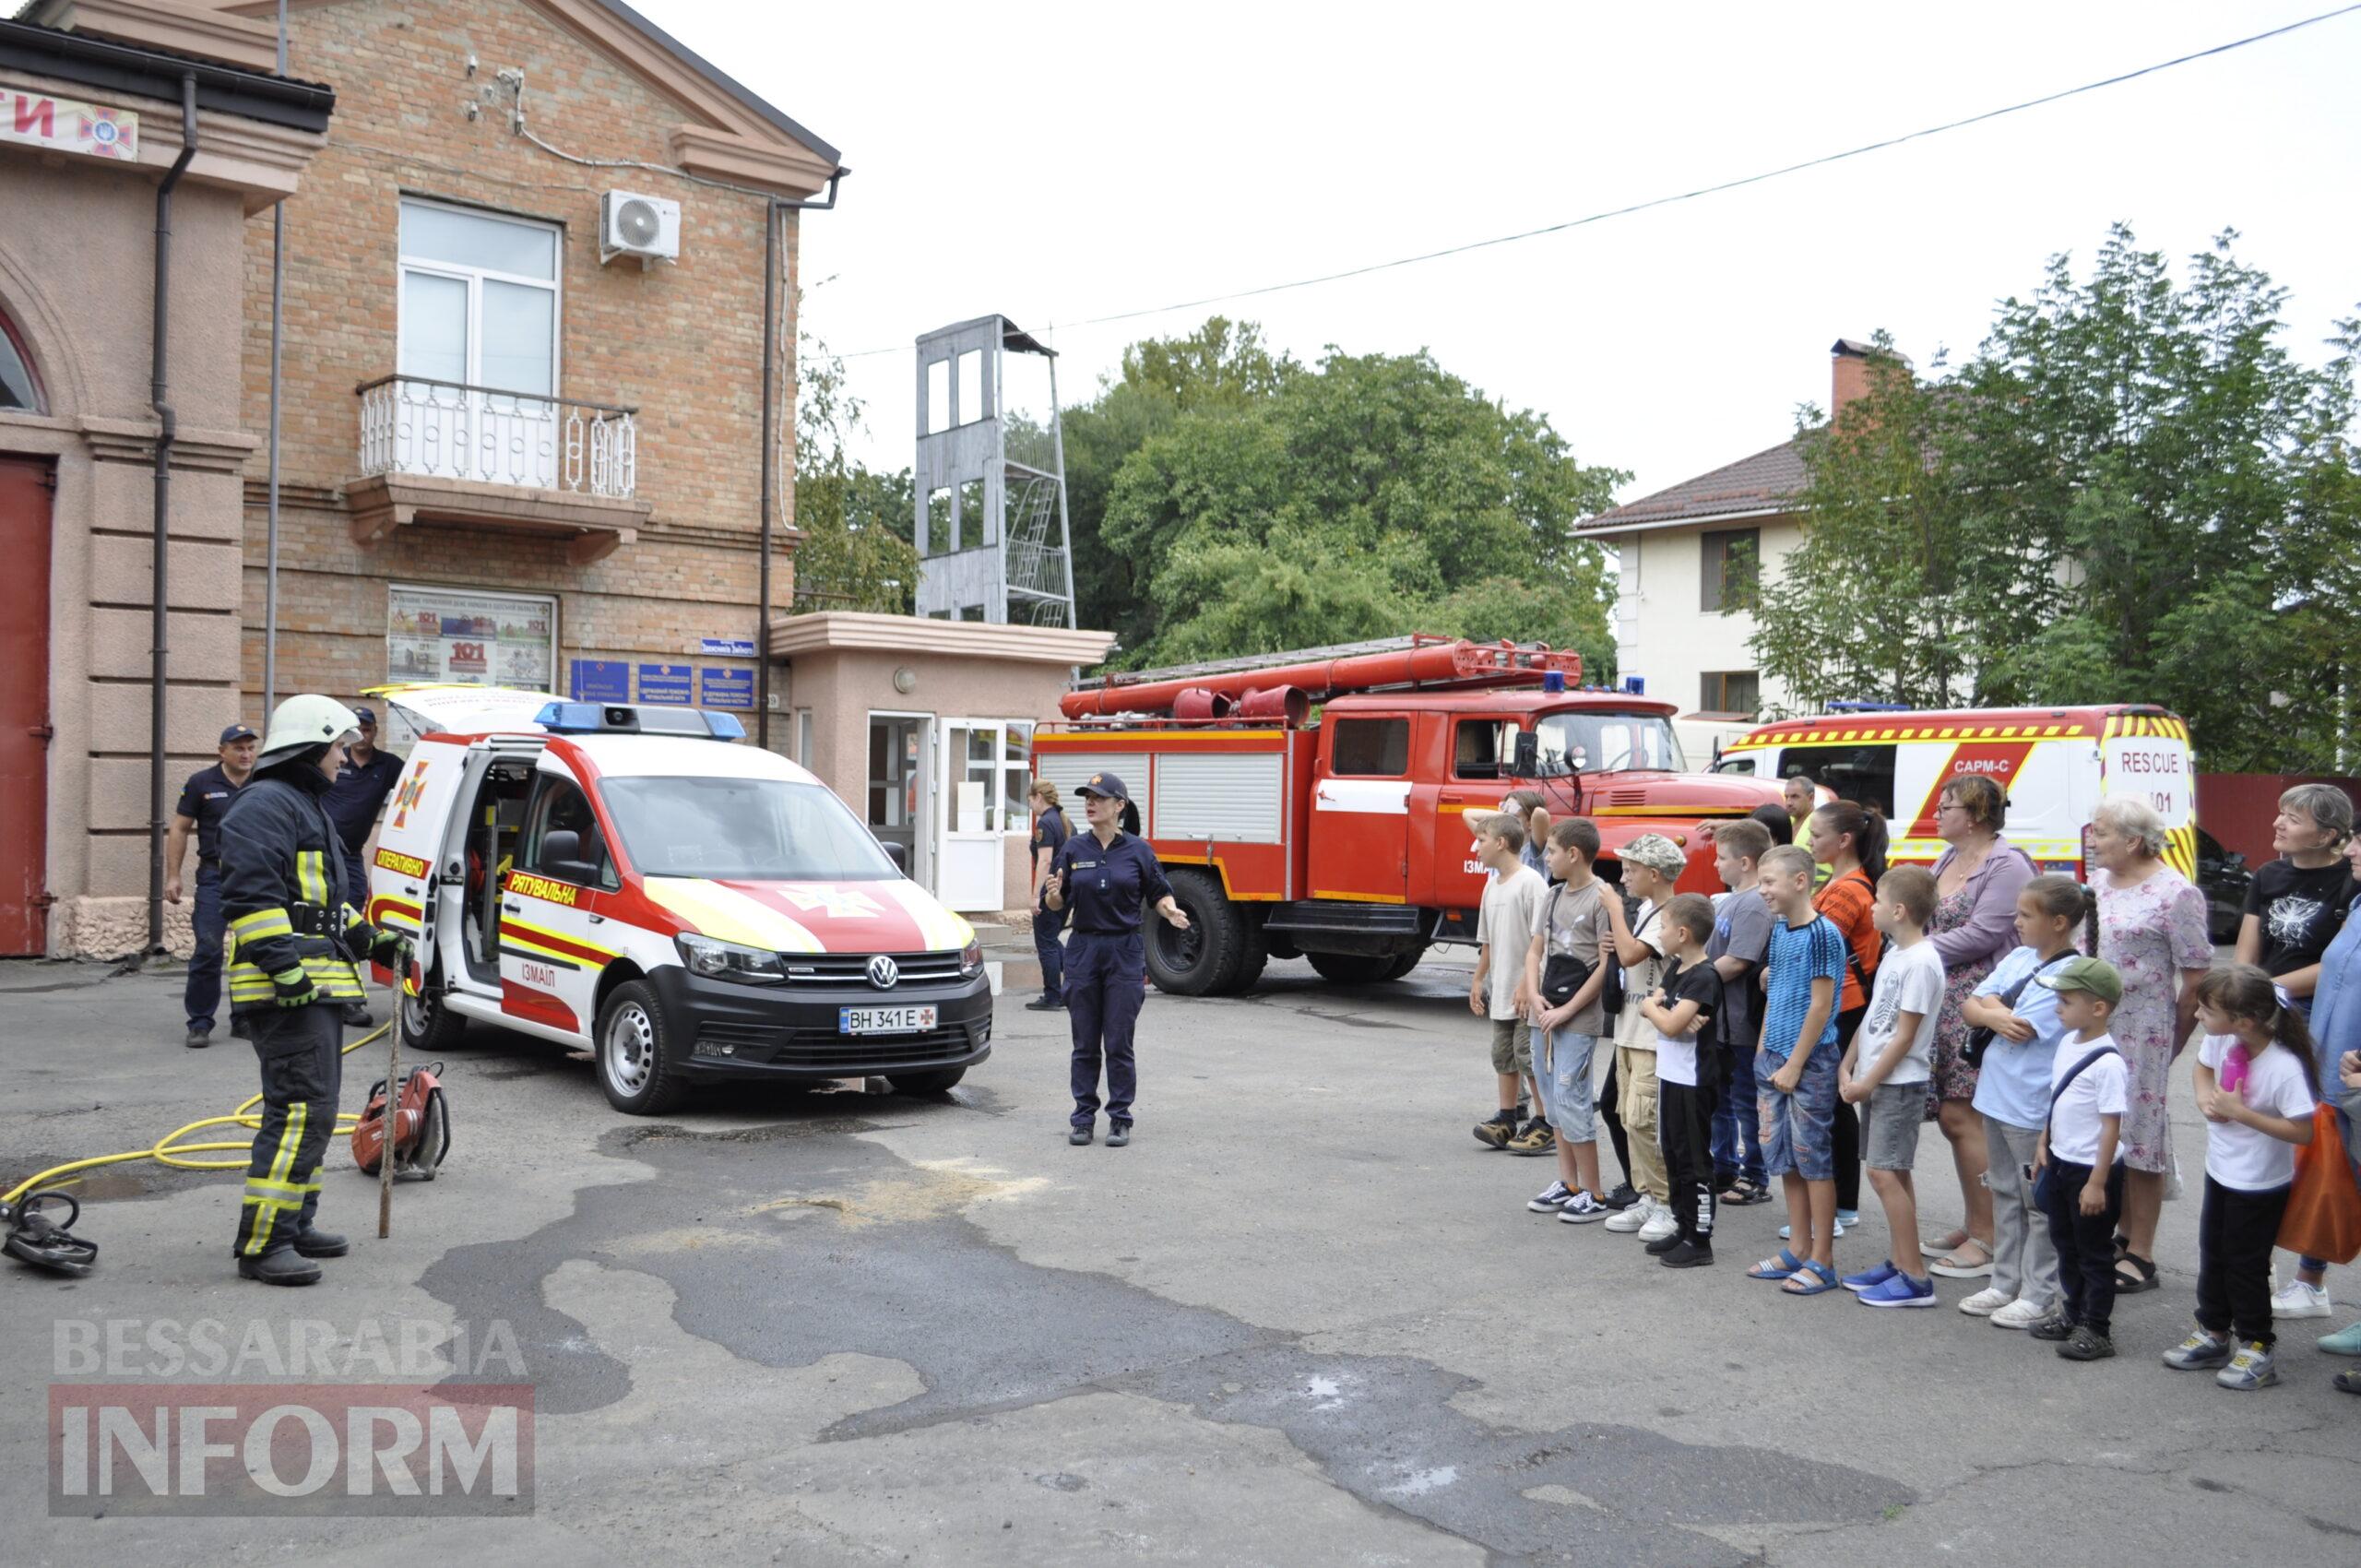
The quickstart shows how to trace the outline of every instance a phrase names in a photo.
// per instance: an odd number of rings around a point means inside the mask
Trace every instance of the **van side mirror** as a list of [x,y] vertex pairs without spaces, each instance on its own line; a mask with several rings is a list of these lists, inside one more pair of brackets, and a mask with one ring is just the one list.
[[899,872],[907,877],[909,873],[909,849],[897,842],[881,841],[882,847]]
[[1539,755],[1539,739],[1536,732],[1530,731],[1520,731],[1515,734],[1513,749],[1512,775],[1518,778],[1533,778],[1538,776]]
[[538,869],[542,874],[576,885],[596,885],[598,879],[597,866],[580,859],[580,837],[575,830],[551,830],[543,836],[540,848]]

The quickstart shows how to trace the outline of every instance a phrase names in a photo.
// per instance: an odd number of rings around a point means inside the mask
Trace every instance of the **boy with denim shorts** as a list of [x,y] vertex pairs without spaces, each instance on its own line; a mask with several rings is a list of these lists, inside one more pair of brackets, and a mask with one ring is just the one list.
[[1793,1295],[1814,1295],[1839,1289],[1833,1255],[1834,1201],[1833,1132],[1838,1061],[1834,1003],[1846,961],[1846,944],[1835,926],[1812,909],[1813,859],[1809,851],[1790,844],[1767,850],[1760,865],[1760,894],[1775,918],[1765,971],[1766,988],[1763,1031],[1756,1063],[1760,1130],[1766,1171],[1782,1179],[1794,1241],[1807,1244],[1807,1255],[1799,1260],[1788,1246],[1748,1271],[1750,1278],[1783,1281],[1783,1290]]
[[1773,919],[1758,890],[1760,861],[1773,844],[1771,834],[1762,823],[1750,818],[1714,825],[1715,871],[1730,892],[1716,903],[1716,922],[1705,953],[1724,982],[1724,1004],[1714,1022],[1724,1081],[1714,1121],[1714,1178],[1720,1204],[1742,1206],[1769,1201],[1758,1132],[1757,1087],[1752,1066],[1761,1034],[1761,972],[1767,956]]
[[1892,1253],[1878,1267],[1845,1277],[1843,1284],[1867,1306],[1889,1308],[1930,1308],[1938,1304],[1921,1248],[1913,1174],[1946,977],[1941,956],[1926,939],[1926,928],[1937,906],[1937,884],[1926,867],[1894,866],[1877,883],[1871,918],[1886,940],[1886,957],[1878,968],[1866,1015],[1839,1067],[1839,1098],[1862,1110],[1862,1146],[1872,1183],[1884,1210]]
[[[1600,1201],[1592,1060],[1607,1019],[1599,1002],[1604,981],[1602,954],[1613,936],[1606,902],[1614,894],[1593,873],[1601,840],[1593,822],[1578,816],[1554,825],[1546,851],[1548,871],[1560,882],[1538,900],[1525,959],[1525,991],[1534,1001],[1542,1041],[1535,1062],[1535,1081],[1557,1131],[1559,1179],[1527,1204],[1529,1208],[1577,1224],[1605,1219],[1609,1212]],[[1543,985],[1552,958],[1585,967],[1589,972],[1558,1005],[1549,1005]]]

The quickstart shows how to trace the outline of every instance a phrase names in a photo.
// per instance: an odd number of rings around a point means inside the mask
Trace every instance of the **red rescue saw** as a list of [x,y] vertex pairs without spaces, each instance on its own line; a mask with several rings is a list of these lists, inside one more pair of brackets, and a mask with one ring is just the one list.
[[[440,1062],[402,1071],[393,1133],[394,1175],[433,1181],[451,1142],[447,1096],[438,1081],[444,1066]],[[385,1079],[374,1083],[367,1103],[351,1133],[351,1150],[356,1165],[364,1175],[378,1177],[386,1142],[387,1092]]]

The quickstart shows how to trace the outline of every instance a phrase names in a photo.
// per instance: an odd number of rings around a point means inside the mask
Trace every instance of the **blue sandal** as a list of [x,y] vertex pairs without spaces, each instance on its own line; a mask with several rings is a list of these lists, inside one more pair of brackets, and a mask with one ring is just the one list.
[[1782,1247],[1775,1258],[1764,1260],[1746,1271],[1748,1277],[1759,1280],[1773,1281],[1786,1280],[1806,1265],[1794,1256],[1789,1249]]
[[1833,1268],[1807,1259],[1783,1285],[1783,1292],[1797,1296],[1809,1296],[1841,1289],[1840,1283]]

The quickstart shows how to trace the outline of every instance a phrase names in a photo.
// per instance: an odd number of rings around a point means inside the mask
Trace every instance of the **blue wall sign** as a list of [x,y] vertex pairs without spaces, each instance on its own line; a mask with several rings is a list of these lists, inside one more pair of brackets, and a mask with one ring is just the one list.
[[630,699],[630,667],[626,661],[575,659],[570,661],[569,696],[574,700],[623,703]]
[[701,667],[699,671],[700,705],[707,708],[752,710],[753,705],[753,671],[742,669]]
[[692,703],[690,666],[644,663],[638,666],[638,700],[644,704],[688,706]]
[[701,641],[701,653],[709,656],[753,658],[757,654],[756,645],[754,639],[706,637]]

